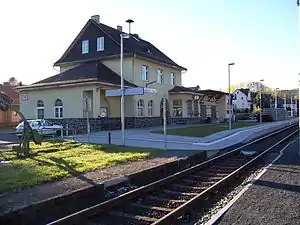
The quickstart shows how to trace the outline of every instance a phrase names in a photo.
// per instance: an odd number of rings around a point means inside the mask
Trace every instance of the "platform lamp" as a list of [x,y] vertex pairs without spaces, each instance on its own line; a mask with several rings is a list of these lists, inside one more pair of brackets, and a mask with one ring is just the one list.
[[125,33],[121,33],[120,36],[120,68],[121,86],[121,120],[122,138],[122,143],[125,147],[125,122],[124,115],[125,117],[124,106],[124,86],[123,69],[123,39],[127,39],[131,36]]
[[278,120],[278,112],[277,107],[278,109],[277,103],[278,105],[278,99],[277,92],[279,89],[280,88],[275,88],[275,117],[277,122]]
[[259,85],[260,87],[259,88],[260,102],[259,101],[260,107],[260,124],[262,124],[262,83],[264,80],[265,79],[261,79]]
[[230,80],[230,67],[236,64],[234,63],[229,63],[228,66],[228,83],[229,87],[228,85],[229,90],[228,97],[229,113],[229,122],[228,127],[229,125],[229,130],[231,130],[232,126],[231,122],[232,118],[232,104],[231,100],[230,85],[231,87]]

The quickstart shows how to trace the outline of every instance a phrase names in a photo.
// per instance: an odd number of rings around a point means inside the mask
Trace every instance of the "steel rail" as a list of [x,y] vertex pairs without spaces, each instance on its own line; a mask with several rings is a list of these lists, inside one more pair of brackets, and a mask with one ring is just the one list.
[[220,185],[223,185],[230,180],[247,167],[252,164],[257,160],[259,159],[272,149],[280,144],[292,136],[296,134],[299,130],[298,128],[297,130],[293,132],[276,143],[255,157],[234,171],[228,175],[205,190],[198,195],[188,201],[176,209],[169,213],[164,216],[153,223],[150,225],[156,225],[167,224],[181,215],[187,210],[194,206],[201,198],[205,197],[205,194],[209,193],[215,189],[220,187]]

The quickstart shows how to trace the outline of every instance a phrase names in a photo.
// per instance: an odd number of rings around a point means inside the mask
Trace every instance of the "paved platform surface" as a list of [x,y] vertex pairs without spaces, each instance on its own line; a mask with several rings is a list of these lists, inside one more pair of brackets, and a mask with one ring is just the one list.
[[[275,126],[279,124],[288,123],[285,121],[279,121],[279,122],[260,124],[258,125],[219,132],[205,137],[190,137],[170,135],[166,135],[167,149],[170,150],[176,149],[177,150],[212,150],[221,149],[237,144],[245,139],[252,133],[257,132],[257,130],[262,130],[268,131],[270,127]],[[163,134],[150,133],[155,129],[160,129],[158,128],[150,128],[146,129],[130,129],[126,130],[125,137],[125,143],[127,146],[138,147],[148,147],[164,149],[164,144],[165,138]],[[86,142],[98,144],[108,144],[108,131],[99,131],[101,132],[92,133],[89,137],[86,135],[76,135],[75,140],[82,142]],[[122,141],[121,139],[122,135],[120,130],[112,130],[111,133],[111,144],[121,145]],[[169,130],[175,127],[168,127]],[[70,136],[69,139],[73,139]],[[205,125],[202,126],[205,128]]]
[[257,225],[284,225],[289,224],[296,225],[300,225],[300,167],[299,144],[299,139],[296,139],[285,151],[281,158],[270,167],[268,168],[267,172],[260,177],[231,207],[216,224],[221,225],[246,225],[250,224]]

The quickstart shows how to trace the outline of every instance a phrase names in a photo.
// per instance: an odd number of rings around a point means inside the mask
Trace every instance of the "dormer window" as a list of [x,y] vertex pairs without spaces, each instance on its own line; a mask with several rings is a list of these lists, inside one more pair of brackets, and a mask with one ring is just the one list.
[[85,54],[89,52],[89,41],[88,40],[84,40],[83,42],[82,40],[82,54]]
[[97,40],[97,51],[104,51],[104,37],[98,37]]

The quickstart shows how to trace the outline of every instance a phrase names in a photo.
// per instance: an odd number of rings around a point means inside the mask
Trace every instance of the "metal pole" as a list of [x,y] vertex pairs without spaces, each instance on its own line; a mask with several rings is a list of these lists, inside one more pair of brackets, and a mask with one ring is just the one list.
[[260,124],[262,124],[262,84],[260,81],[260,94],[259,92],[260,96]]
[[163,118],[164,134],[164,149],[166,152],[167,148],[167,129],[165,128],[167,128],[166,124],[167,126],[166,109],[166,96],[164,93],[163,104]]
[[284,97],[284,109],[286,110],[287,109],[286,104],[287,103],[286,98],[286,92],[285,90]]
[[229,92],[228,96],[229,106],[229,129],[230,131],[232,127],[231,122],[232,113],[231,108],[231,101],[230,86],[230,64],[228,64],[228,84]]
[[291,112],[291,119],[293,116],[293,97],[291,95],[291,102],[290,106]]
[[121,121],[122,139],[122,143],[125,147],[125,129],[124,112],[124,87],[123,70],[123,37],[121,33],[120,38],[120,57],[120,68],[121,86]]
[[278,120],[277,115],[278,117],[277,112],[277,89],[275,89],[275,114],[276,122]]
[[286,96],[286,92],[287,92],[285,89],[284,96],[284,110],[285,114],[284,118],[286,121],[287,117],[286,118],[287,115],[287,108],[286,103],[287,105]]
[[[297,20],[298,34],[298,51],[300,48],[300,20],[300,1],[298,0],[297,1],[297,18],[298,22]],[[297,133],[299,133],[298,139],[299,139],[298,145],[299,157],[300,155],[300,132]],[[298,125],[300,129],[300,114],[299,114],[298,121],[299,124]],[[300,90],[299,88],[298,97],[299,102],[300,100]],[[297,111],[298,111],[298,113],[300,113],[300,101],[299,103],[299,107]],[[297,107],[297,98],[296,100],[296,109]],[[300,73],[297,74],[300,75]],[[298,85],[299,87],[299,84]]]
[[89,114],[89,100],[88,96],[85,96],[86,110],[87,125],[87,141],[89,144],[90,129]]

